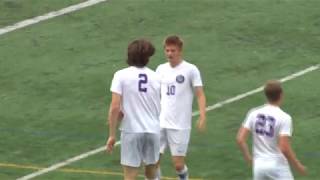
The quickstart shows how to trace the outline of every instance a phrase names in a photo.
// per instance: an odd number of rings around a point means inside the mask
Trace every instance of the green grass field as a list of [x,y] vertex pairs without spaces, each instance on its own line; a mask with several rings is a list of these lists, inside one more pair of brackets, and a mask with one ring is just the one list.
[[[277,79],[320,63],[320,1],[284,0],[113,0],[103,3],[0,36],[0,180],[15,179],[61,161],[102,146],[105,142],[107,135],[106,119],[108,105],[110,98],[109,88],[113,73],[117,70],[126,66],[125,61],[126,50],[128,42],[140,37],[146,37],[156,45],[157,51],[150,64],[152,68],[166,61],[162,52],[162,41],[168,34],[177,34],[182,36],[185,42],[184,57],[199,67],[203,75],[208,106],[261,86],[267,79]],[[247,111],[251,108],[264,103],[263,94],[259,93],[213,111],[208,112],[208,132],[204,134],[193,131],[187,159],[191,178],[211,180],[238,180],[251,179],[251,169],[247,167],[235,143],[235,135]],[[286,99],[283,109],[294,117],[294,133],[293,146],[302,162],[308,167],[309,175],[305,177],[296,174],[297,180],[313,180],[320,179],[319,163],[320,159],[320,133],[317,127],[320,126],[320,86],[319,82],[320,72],[317,70],[284,84]],[[122,179],[118,148],[112,156],[105,153],[100,153],[72,164],[64,169],[51,172],[34,179],[75,179],[79,180],[96,179],[106,179],[115,180]],[[84,0],[0,0],[0,28],[13,24],[19,21],[65,7]],[[168,154],[166,154],[162,166],[163,174],[167,177],[176,177]]]

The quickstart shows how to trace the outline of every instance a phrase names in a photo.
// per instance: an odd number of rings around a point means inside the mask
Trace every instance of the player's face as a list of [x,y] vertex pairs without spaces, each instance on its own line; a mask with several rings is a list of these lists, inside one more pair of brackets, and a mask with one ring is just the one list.
[[174,45],[166,45],[164,49],[165,49],[165,54],[167,58],[170,62],[176,63],[180,61],[181,61],[181,54],[182,54],[181,50],[178,46]]

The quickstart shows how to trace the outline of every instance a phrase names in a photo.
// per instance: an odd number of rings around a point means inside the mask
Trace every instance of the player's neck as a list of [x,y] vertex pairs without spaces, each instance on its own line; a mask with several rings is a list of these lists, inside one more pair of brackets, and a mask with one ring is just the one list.
[[269,105],[277,107],[280,107],[281,103],[279,102],[268,102]]
[[182,63],[183,60],[181,58],[177,59],[179,60],[169,61],[170,66],[174,68],[175,67]]
[[138,69],[143,69],[147,67],[145,66],[130,66]]

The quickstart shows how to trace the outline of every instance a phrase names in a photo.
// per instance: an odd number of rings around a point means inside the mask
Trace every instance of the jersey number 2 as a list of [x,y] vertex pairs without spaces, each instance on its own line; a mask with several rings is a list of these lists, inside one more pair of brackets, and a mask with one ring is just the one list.
[[139,74],[139,78],[138,89],[140,92],[147,92],[147,88],[142,86],[146,84],[147,84],[148,80],[148,78],[146,74]]
[[264,115],[265,114],[258,114],[257,119],[255,126],[255,131],[256,133],[261,135],[264,136],[264,135],[269,137],[273,137],[274,136],[274,132],[275,120],[273,117]]

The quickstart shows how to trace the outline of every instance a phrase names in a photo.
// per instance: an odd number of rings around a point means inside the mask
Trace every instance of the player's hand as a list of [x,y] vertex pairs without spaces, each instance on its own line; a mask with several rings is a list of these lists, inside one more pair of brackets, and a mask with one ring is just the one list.
[[307,175],[307,170],[305,166],[300,163],[299,163],[296,168],[298,172],[302,175]]
[[205,132],[206,130],[206,118],[204,117],[200,117],[197,122],[197,128],[199,132]]
[[112,153],[114,145],[116,141],[115,137],[110,136],[107,141],[106,147],[106,151],[109,153]]

